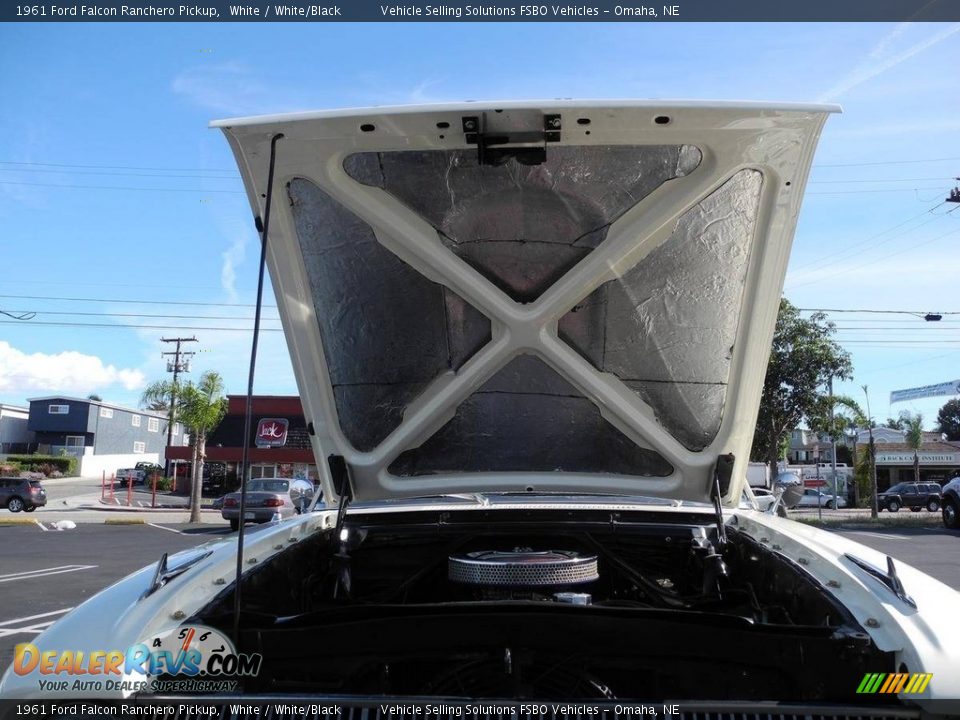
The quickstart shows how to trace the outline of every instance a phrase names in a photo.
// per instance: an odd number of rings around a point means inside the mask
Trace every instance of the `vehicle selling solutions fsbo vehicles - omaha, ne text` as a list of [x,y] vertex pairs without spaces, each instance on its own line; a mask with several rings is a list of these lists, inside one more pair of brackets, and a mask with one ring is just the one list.
[[[248,696],[406,698],[727,701],[726,712],[755,717],[776,698],[779,717],[819,717],[841,702],[844,717],[915,717],[960,694],[960,624],[943,622],[960,604],[958,593],[912,568],[843,537],[758,511],[746,486],[746,468],[789,250],[816,141],[832,105],[551,101],[544,103],[465,104],[309,113],[218,121],[237,159],[255,216],[262,218],[272,195],[267,258],[321,475],[325,506],[251,534],[244,547],[239,651],[263,655],[259,673],[240,681]],[[127,578],[76,609],[35,639],[38,650],[97,647],[106,636],[121,648],[190,623],[229,633],[234,621],[235,537]],[[887,693],[857,693],[867,675],[929,673],[933,680]],[[36,674],[6,671],[3,695],[40,697]]]

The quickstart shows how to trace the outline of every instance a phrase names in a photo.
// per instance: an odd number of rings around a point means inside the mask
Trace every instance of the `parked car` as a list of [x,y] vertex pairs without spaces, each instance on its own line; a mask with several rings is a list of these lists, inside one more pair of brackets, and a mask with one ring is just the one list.
[[[314,485],[308,481],[296,479],[258,479],[249,481],[247,488],[244,515],[245,521],[263,523],[268,522],[278,514],[282,520],[306,510],[313,496],[315,489]],[[241,492],[236,491],[223,496],[221,507],[221,516],[229,522],[232,530],[238,530],[240,523]]]
[[960,528],[960,475],[952,479],[942,487],[941,499],[942,515],[945,527],[952,529],[956,529]]
[[163,475],[164,470],[162,466],[158,464],[150,462],[137,462],[133,468],[125,468],[117,470],[114,478],[124,487],[128,481],[132,480],[133,484],[144,484],[147,478],[154,474]]
[[942,487],[936,483],[920,483],[902,482],[891,486],[888,490],[877,495],[878,509],[896,513],[903,507],[909,507],[912,511],[918,512],[924,508],[934,513],[940,509]]
[[847,506],[846,500],[840,496],[826,493],[817,489],[811,488],[806,488],[797,506],[798,507],[817,507],[819,506],[830,509],[842,508]]
[[[544,703],[531,714],[570,717],[603,702],[639,715],[640,704],[677,703],[672,717],[911,718],[955,713],[947,701],[960,697],[960,623],[943,621],[960,606],[960,592],[844,536],[741,506],[755,422],[794,228],[817,139],[830,107],[748,103],[578,102],[560,100],[350,110],[222,121],[256,216],[265,218],[265,197],[274,197],[267,256],[327,505],[248,535],[238,555],[238,535],[172,556],[109,587],[31,640],[38,656],[64,648],[86,652],[152,642],[168,657],[209,631],[221,652],[233,636],[260,672],[239,676],[235,693],[254,699],[309,698],[311,703],[377,702],[369,717],[413,715],[452,699],[496,716],[502,700]],[[22,674],[9,669],[0,683],[2,698],[45,698],[39,666]],[[857,692],[869,681],[907,672],[925,674],[922,694]],[[109,693],[123,695],[127,681],[162,681],[149,656]],[[65,681],[65,697],[83,692]]]
[[46,505],[47,500],[45,491],[40,481],[35,479],[5,477],[0,479],[0,507],[5,507],[12,512],[16,513],[21,511],[32,512],[38,507]]

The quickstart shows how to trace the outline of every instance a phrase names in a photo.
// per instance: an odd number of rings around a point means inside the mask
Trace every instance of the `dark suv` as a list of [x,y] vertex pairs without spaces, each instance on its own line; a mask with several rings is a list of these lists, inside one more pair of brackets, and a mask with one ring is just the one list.
[[47,500],[45,491],[39,480],[24,478],[0,478],[0,507],[5,507],[12,512],[18,512],[22,511],[33,512],[37,507],[46,505]]
[[941,503],[941,486],[936,483],[911,483],[907,482],[895,484],[886,491],[877,495],[878,507],[881,511],[885,509],[891,512],[897,512],[902,507],[909,507],[912,511],[917,512],[924,508],[932,512],[939,511]]

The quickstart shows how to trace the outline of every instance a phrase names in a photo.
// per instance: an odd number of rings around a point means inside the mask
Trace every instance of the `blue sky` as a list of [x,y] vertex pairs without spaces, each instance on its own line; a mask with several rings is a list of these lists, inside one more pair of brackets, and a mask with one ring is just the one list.
[[[954,74],[960,62],[960,25],[934,24],[307,24],[0,24],[0,216],[3,269],[0,277],[0,310],[37,312],[31,324],[0,318],[0,403],[48,394],[99,394],[110,401],[135,405],[144,383],[165,377],[160,336],[198,335],[195,371],[218,369],[232,394],[245,392],[251,310],[256,283],[256,233],[227,144],[207,121],[237,115],[368,105],[474,99],[579,98],[678,98],[839,102],[845,114],[830,118],[818,151],[794,246],[785,295],[800,307],[960,311],[957,252],[960,235],[960,205],[939,205],[960,173],[960,101]],[[873,414],[881,419],[902,409],[924,412],[929,427],[944,398],[888,406],[890,390],[960,378],[960,314],[935,325],[907,315],[837,315],[839,338],[854,356],[856,380],[838,388],[863,400],[860,384],[869,384]],[[294,393],[295,385],[281,332],[266,332],[261,346],[256,389],[262,393]],[[121,325],[179,326],[183,329],[127,328]],[[39,299],[48,297],[100,299],[108,302]]]

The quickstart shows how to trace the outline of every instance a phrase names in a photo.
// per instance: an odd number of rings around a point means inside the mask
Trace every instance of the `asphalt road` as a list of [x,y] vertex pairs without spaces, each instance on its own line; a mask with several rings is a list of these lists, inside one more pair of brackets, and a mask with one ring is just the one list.
[[927,527],[909,528],[897,527],[886,529],[856,530],[836,530],[839,534],[893,557],[895,561],[901,561],[912,566],[954,588],[960,591],[960,531],[951,530],[941,527]]
[[29,641],[47,626],[93,595],[134,571],[158,561],[163,552],[174,553],[228,534],[229,526],[219,524],[192,529],[188,526],[78,524],[75,529],[62,531],[44,531],[36,525],[0,526],[0,667],[5,669],[12,660],[14,645]]

